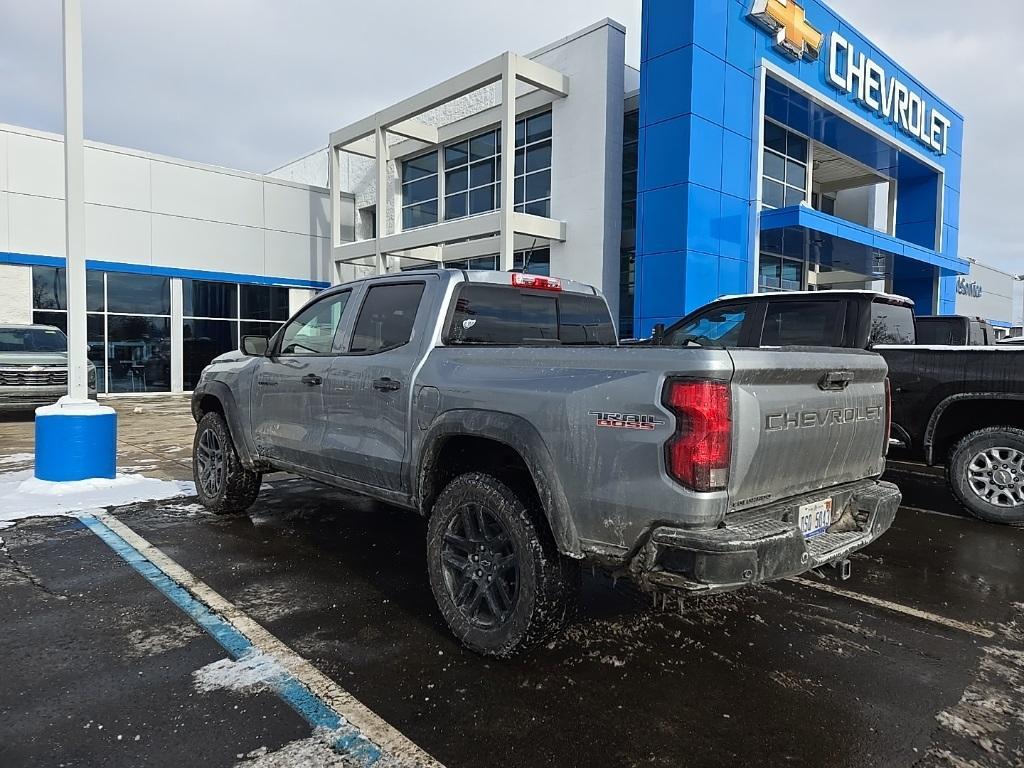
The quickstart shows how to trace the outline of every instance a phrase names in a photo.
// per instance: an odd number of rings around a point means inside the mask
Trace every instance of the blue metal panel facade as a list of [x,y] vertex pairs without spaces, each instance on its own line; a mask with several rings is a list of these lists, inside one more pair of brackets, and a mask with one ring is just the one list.
[[[806,207],[771,212],[796,219],[776,226],[802,226],[893,254],[893,288],[911,293],[927,311],[952,311],[956,277],[968,268],[958,257],[959,198],[964,124],[961,116],[819,0],[800,0],[807,22],[824,35],[819,56],[795,58],[779,48],[775,36],[751,19],[755,0],[643,0],[635,308],[635,335],[645,336],[656,322],[668,323],[722,294],[754,291],[759,233],[769,223],[760,216],[762,127],[766,117],[854,159],[897,183],[895,237],[884,235],[875,243],[869,233]],[[829,77],[833,32],[884,70],[886,82],[896,79],[927,104],[949,120],[944,153],[905,133],[897,124],[832,84]],[[793,0],[770,0],[776,11],[793,12]]]

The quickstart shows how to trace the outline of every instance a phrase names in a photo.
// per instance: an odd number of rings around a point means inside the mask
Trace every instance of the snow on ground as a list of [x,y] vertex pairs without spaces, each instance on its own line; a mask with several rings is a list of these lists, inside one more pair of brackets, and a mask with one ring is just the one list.
[[12,525],[14,521],[30,517],[64,515],[78,511],[191,495],[196,492],[192,482],[160,480],[139,475],[119,474],[113,479],[95,479],[67,482],[52,482],[35,479],[32,469],[0,474],[0,529]]
[[34,454],[28,453],[17,453],[5,456],[0,456],[0,466],[4,466],[22,464],[30,464],[34,462]]
[[223,689],[239,691],[255,691],[264,690],[272,683],[286,677],[287,673],[277,660],[256,650],[241,656],[238,660],[222,659],[207,665],[193,672],[193,681],[199,691],[206,692]]

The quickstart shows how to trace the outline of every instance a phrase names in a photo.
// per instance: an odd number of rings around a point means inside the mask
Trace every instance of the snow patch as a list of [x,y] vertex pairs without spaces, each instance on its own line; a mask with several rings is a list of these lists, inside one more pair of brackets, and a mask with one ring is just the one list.
[[18,453],[0,457],[0,466],[4,466],[20,464],[29,464],[34,462],[34,455],[30,453]]
[[145,501],[165,499],[195,494],[195,488],[192,482],[160,480],[139,475],[119,474],[113,479],[93,479],[65,482],[50,482],[35,478],[32,469],[0,474],[0,529],[12,525],[15,521],[30,517],[65,515],[75,512]]
[[242,656],[236,661],[229,659],[222,659],[207,665],[192,673],[194,685],[201,693],[225,689],[246,692],[253,692],[267,690],[271,684],[287,676],[287,672],[277,660],[259,651],[252,651]]

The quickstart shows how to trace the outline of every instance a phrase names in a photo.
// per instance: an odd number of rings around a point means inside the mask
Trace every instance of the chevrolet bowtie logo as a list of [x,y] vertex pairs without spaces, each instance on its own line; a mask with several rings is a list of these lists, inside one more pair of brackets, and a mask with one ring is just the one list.
[[807,22],[804,8],[796,4],[795,0],[756,0],[750,14],[750,18],[769,32],[776,36],[776,47],[795,60],[805,58],[811,61],[817,60],[823,44],[824,34]]

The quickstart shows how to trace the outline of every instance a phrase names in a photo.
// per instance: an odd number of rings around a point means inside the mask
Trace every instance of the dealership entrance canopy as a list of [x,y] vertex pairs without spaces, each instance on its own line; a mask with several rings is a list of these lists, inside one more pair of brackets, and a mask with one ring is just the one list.
[[959,196],[964,118],[822,3],[815,0],[723,0],[719,2],[644,1],[635,317],[637,332],[647,332],[656,322],[669,322],[721,294],[765,290],[865,287],[889,290],[914,298],[920,314],[954,311],[957,277],[969,272],[970,264],[958,257]]

